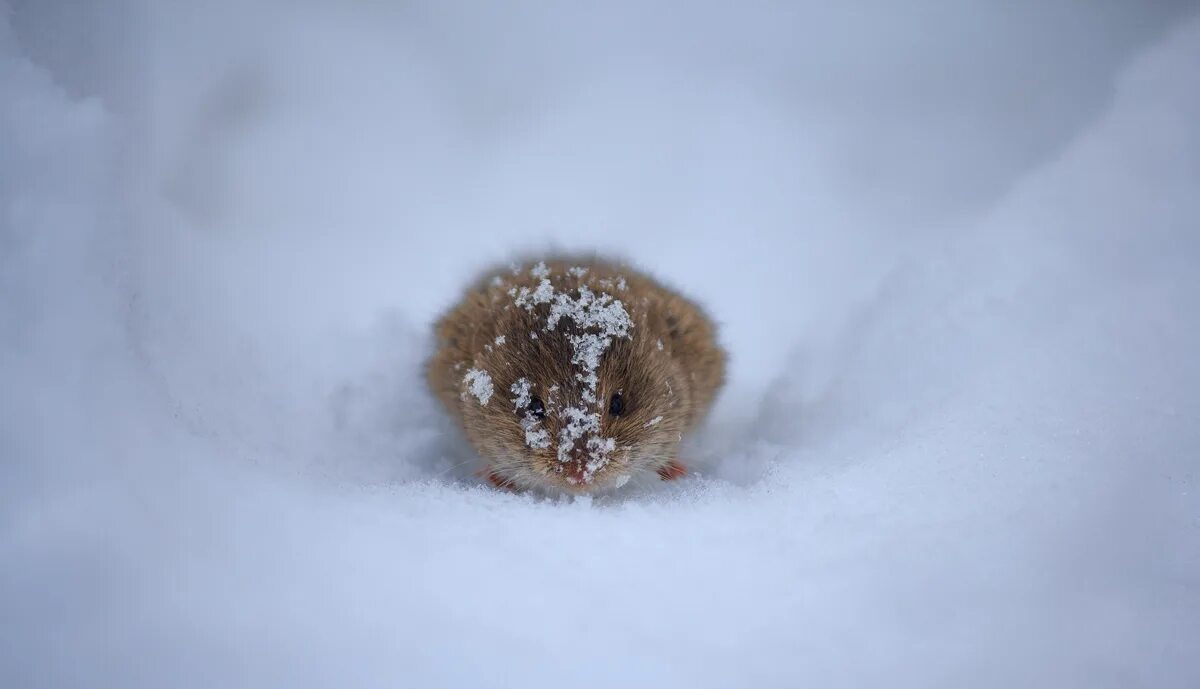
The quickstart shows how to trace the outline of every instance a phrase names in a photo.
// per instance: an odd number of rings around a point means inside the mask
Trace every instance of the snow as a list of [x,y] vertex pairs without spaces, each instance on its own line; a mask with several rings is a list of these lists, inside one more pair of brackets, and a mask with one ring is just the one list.
[[486,406],[494,391],[493,381],[490,375],[487,371],[475,368],[470,368],[464,376],[464,382],[468,387],[467,392],[476,398],[481,406]]
[[532,385],[530,381],[525,377],[520,378],[510,386],[510,390],[514,396],[512,399],[515,411],[521,409],[529,405],[531,398],[530,394]]
[[[1200,510],[1195,463],[1200,455],[1200,166],[1200,19],[1180,3],[960,3],[920,0],[913,6],[761,3],[663,10],[625,2],[578,8],[390,3],[102,3],[0,3],[0,627],[0,687],[557,686],[1200,686]],[[667,484],[631,478],[619,494],[546,501],[485,486],[423,379],[432,321],[484,267],[549,248],[622,256],[700,301],[718,322],[731,359],[727,386],[704,428],[684,444],[689,476]]]
[[543,276],[535,289],[531,291],[528,287],[512,288],[508,293],[514,297],[514,304],[528,311],[532,312],[536,305],[548,303],[553,299],[555,294],[551,281]]
[[559,440],[557,448],[559,462],[568,462],[571,458],[571,452],[576,441],[586,438],[588,443],[595,438],[599,430],[600,419],[598,413],[589,411],[586,407],[567,406],[560,411],[560,417],[567,420],[566,424],[561,427],[559,433]]
[[556,293],[547,320],[545,331],[555,330],[564,318],[572,322],[579,333],[569,336],[573,351],[571,362],[577,367],[576,378],[584,383],[583,400],[589,403],[598,403],[595,394],[598,383],[597,373],[602,358],[615,338],[629,337],[629,331],[634,325],[622,302],[603,292],[595,294],[584,285],[577,288],[578,297],[573,297],[567,292]]
[[525,432],[525,442],[530,448],[537,449],[545,449],[551,446],[551,437],[549,433],[546,429],[540,427],[541,421],[531,414],[525,416],[521,421],[522,428]]
[[[520,422],[525,434],[525,441],[528,446],[535,449],[544,449],[549,447],[551,443],[549,432],[541,427],[541,420],[531,411],[527,411],[523,416]],[[514,396],[512,400],[515,412],[528,407],[532,399],[531,391],[533,386],[528,379],[521,377],[509,387]]]

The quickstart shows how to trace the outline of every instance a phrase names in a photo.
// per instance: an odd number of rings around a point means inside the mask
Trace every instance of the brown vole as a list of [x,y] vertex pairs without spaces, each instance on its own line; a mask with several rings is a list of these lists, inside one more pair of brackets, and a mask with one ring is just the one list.
[[683,433],[696,425],[706,413],[724,377],[725,355],[716,342],[714,325],[696,304],[632,269],[604,260],[557,257],[486,273],[436,325],[437,350],[428,366],[428,382],[485,461],[484,474],[497,486],[583,492],[619,487],[638,473],[676,479],[685,472],[675,453]]

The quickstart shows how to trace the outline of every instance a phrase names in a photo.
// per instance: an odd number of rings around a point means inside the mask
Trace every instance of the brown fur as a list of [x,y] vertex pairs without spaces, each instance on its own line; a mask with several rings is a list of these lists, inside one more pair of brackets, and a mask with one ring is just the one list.
[[[486,462],[486,474],[498,485],[582,492],[620,485],[627,476],[643,474],[673,477],[683,472],[675,457],[680,438],[703,419],[724,379],[725,355],[716,342],[714,325],[696,304],[633,269],[602,260],[559,257],[544,260],[554,291],[579,297],[581,287],[619,299],[633,324],[628,337],[614,338],[600,361],[595,403],[584,401],[585,386],[577,379],[570,337],[581,332],[573,321],[563,319],[554,330],[545,330],[551,304],[541,303],[528,310],[514,303],[513,289],[536,289],[541,279],[530,272],[536,262],[488,271],[436,325],[437,349],[427,368],[430,386]],[[566,461],[556,452],[561,429],[568,422],[562,410],[572,406],[600,414],[598,437],[615,439],[613,458],[585,480],[578,481],[584,459],[573,455]],[[546,406],[545,418],[538,427],[548,432],[550,448],[530,447],[522,420],[528,412],[515,408],[511,386],[524,377]],[[486,370],[493,382],[493,394],[486,406],[470,393],[464,377],[469,369]],[[620,392],[627,405],[620,417],[607,412],[612,393]],[[582,277],[568,272],[573,266],[588,269]]]

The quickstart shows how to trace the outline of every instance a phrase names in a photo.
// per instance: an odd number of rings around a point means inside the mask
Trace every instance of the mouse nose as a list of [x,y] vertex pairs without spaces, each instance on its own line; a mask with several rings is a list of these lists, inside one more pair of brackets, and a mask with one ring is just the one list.
[[586,473],[585,468],[585,462],[578,460],[572,460],[564,467],[564,472],[569,482],[573,484],[583,484],[589,482],[589,478]]
[[590,479],[586,471],[586,465],[589,459],[589,455],[585,441],[581,440],[574,441],[570,454],[570,459],[565,463],[564,472],[571,483],[588,483]]

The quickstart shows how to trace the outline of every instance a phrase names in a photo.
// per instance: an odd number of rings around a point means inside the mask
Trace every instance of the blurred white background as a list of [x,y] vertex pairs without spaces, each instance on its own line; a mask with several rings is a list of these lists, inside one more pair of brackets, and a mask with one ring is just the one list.
[[[1200,502],[1196,486],[1200,439],[1200,16],[1194,2],[1019,2],[687,3],[183,2],[0,0],[0,664],[1,686],[647,686],[1200,686]],[[550,247],[621,255],[702,301],[721,324],[731,378],[708,425],[686,448],[700,474],[658,490],[567,503],[496,493],[470,479],[471,456],[436,409],[420,375],[432,319],[483,266]]]

